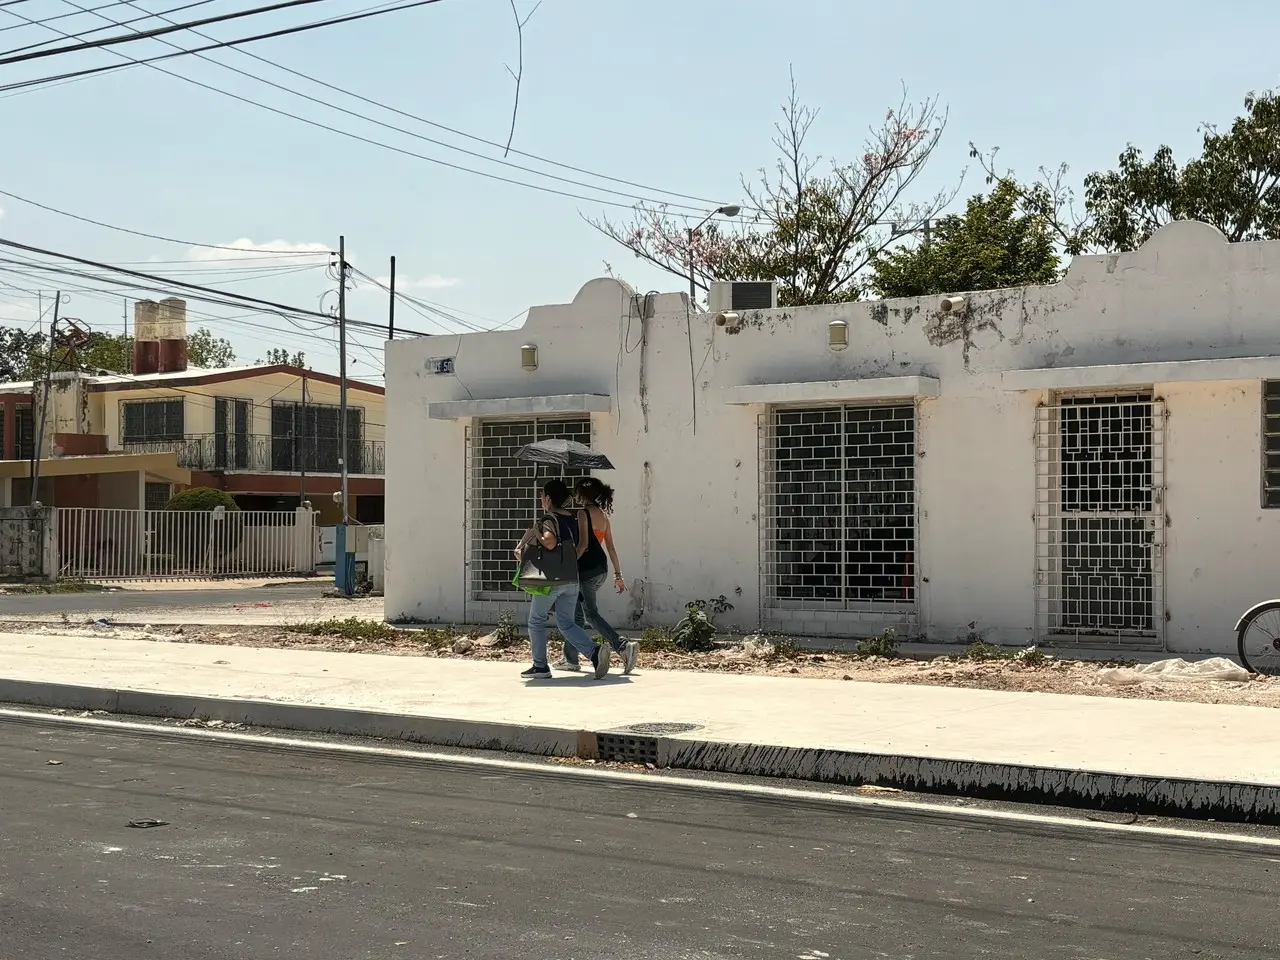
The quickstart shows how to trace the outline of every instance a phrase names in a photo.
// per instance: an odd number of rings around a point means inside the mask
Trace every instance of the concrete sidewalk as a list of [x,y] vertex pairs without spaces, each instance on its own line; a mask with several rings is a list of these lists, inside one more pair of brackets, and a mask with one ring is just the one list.
[[526,686],[516,664],[74,637],[0,634],[0,701],[158,716],[200,717],[265,726],[554,755],[628,760],[689,769],[929,790],[1226,819],[1280,820],[1280,712],[1264,708],[915,686],[666,671],[597,681],[573,674]]

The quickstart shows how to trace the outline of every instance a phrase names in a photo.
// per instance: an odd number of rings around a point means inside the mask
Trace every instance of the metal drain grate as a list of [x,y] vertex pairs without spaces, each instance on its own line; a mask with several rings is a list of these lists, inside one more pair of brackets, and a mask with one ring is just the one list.
[[658,760],[658,742],[656,738],[615,734],[597,734],[597,744],[599,759],[606,761],[657,765]]
[[670,722],[643,722],[620,728],[617,732],[630,734],[659,736],[686,733],[701,729],[700,725],[692,723]]

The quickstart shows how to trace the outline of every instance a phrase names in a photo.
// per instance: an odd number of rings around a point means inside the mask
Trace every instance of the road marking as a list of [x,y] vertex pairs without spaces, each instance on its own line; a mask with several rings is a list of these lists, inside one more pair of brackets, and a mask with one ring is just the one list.
[[689,777],[632,773],[624,771],[432,752],[427,750],[359,745],[277,736],[142,723],[120,720],[50,714],[0,708],[0,720],[8,719],[131,732],[216,743],[266,746],[319,753],[428,762],[441,765],[537,774],[590,781],[673,787],[692,791],[831,804],[871,811],[941,815],[953,818],[1063,828],[1088,832],[1280,849],[1280,839],[1166,827],[1117,824],[1045,814],[956,806],[943,803],[848,794],[837,791],[811,790],[755,784],[706,780]]

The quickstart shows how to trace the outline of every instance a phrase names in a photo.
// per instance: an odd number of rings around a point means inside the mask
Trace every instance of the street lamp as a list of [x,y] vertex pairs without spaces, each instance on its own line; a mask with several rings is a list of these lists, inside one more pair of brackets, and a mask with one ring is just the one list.
[[740,205],[726,205],[712,211],[695,226],[687,229],[687,239],[690,293],[690,308],[693,309],[696,304],[696,288],[693,249],[693,238],[695,233],[715,216],[720,215],[731,217],[737,216],[741,210]]

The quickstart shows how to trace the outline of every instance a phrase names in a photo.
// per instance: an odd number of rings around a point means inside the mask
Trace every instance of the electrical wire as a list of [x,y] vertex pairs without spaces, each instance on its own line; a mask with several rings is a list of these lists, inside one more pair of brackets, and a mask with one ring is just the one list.
[[[251,36],[216,43],[205,46],[133,61],[137,64],[147,64],[217,49],[228,48],[360,20],[441,2],[441,0],[414,0],[393,7],[298,25]],[[66,80],[122,70],[120,65],[88,68],[63,74],[12,83],[0,87],[1,92],[49,84]],[[50,54],[55,51],[39,51],[31,54],[24,54],[23,58]],[[321,0],[286,0],[290,3],[313,3]],[[165,32],[174,32],[181,27],[168,27]],[[0,66],[12,62],[0,58]],[[141,38],[143,34],[133,34],[133,38]],[[63,48],[57,48],[56,52],[68,52]]]
[[242,10],[179,24],[173,24],[144,31],[132,31],[128,34],[85,41],[77,44],[43,50],[0,56],[0,66],[80,52],[153,38],[188,29],[233,20],[256,16],[284,9],[315,4],[327,0],[280,0],[274,4]]
[[[165,41],[176,52],[139,60],[111,50],[131,65],[147,65],[177,79],[256,107],[351,139],[445,167],[513,185],[574,199],[627,209],[633,208],[635,204],[606,200],[542,186],[475,169],[402,148],[284,110],[153,65],[157,62],[181,56],[191,55],[305,100],[390,130],[480,159],[537,176],[585,189],[618,196],[633,201],[700,212],[703,208],[640,195],[587,183],[495,158],[432,138],[401,127],[372,118],[200,54],[211,50],[238,46],[242,41],[226,41],[189,49]],[[19,89],[46,83],[121,69],[118,65],[76,72],[55,77],[24,81],[0,87],[0,91]],[[303,78],[389,110],[435,126],[439,125],[318,80],[298,71],[280,67]],[[440,0],[417,0],[411,3],[389,9],[376,10],[311,26],[318,26],[403,10]],[[271,61],[244,51],[240,52],[274,66]],[[599,178],[622,183],[630,183],[612,177],[603,176]],[[686,194],[671,193],[672,196],[692,197]],[[110,22],[120,23],[99,14]],[[199,36],[206,35],[191,30]],[[552,162],[557,166],[568,166]]]
[[[66,13],[34,21],[23,18],[27,22],[0,27],[0,33],[20,28],[32,24],[46,26],[53,22],[78,16],[82,13],[93,13],[114,7],[128,5],[125,0],[112,0],[112,2],[90,8],[78,8],[76,12]],[[195,0],[193,2],[155,13],[150,12],[140,7],[134,7],[145,12],[147,16],[137,17],[117,25],[126,25],[208,4],[218,0]],[[70,39],[79,39],[103,31],[108,28],[104,26],[72,34],[63,34]],[[47,45],[56,41],[52,39],[8,50],[7,53],[15,53]]]
[[[276,256],[319,256],[323,254],[319,251],[263,251],[258,248],[248,248],[188,241],[118,226],[50,206],[8,191],[0,190],[0,195],[55,214],[118,232],[184,246],[238,252],[269,254]],[[336,253],[329,250],[328,255]]]
[[[327,100],[313,96],[202,54],[194,54],[200,59],[304,100],[392,131],[481,160],[559,182],[643,202],[659,203],[649,197],[607,187],[603,187],[492,157],[379,120],[357,111],[344,108]],[[361,101],[425,123],[431,122],[319,80],[299,71],[277,64],[266,58],[237,47],[235,52]],[[207,40],[217,39],[191,28],[190,33]],[[682,194],[672,194],[705,203],[716,202]],[[102,13],[97,16],[119,26],[124,25]],[[62,1],[88,13],[88,11],[71,0]],[[136,9],[145,9],[130,0],[121,1]],[[170,41],[161,41],[179,50],[186,50]],[[161,20],[168,19],[159,14],[155,15]],[[177,75],[180,79],[189,80],[186,76]]]

